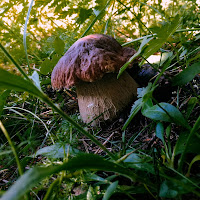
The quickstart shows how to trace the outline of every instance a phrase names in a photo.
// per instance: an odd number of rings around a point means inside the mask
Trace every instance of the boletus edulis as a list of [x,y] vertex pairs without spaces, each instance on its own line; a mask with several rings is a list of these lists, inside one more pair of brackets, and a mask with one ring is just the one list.
[[136,52],[133,48],[123,47],[113,38],[107,35],[99,34],[92,34],[94,35],[89,35],[80,39],[73,44],[59,61],[53,70],[51,78],[51,82],[54,89],[69,88],[75,84],[76,87],[79,109],[82,120],[86,123],[92,122],[92,126],[98,126],[101,121],[112,120],[132,101],[136,98],[138,84],[134,80],[126,71],[117,80],[117,74],[122,66],[128,61],[130,57],[136,53]]

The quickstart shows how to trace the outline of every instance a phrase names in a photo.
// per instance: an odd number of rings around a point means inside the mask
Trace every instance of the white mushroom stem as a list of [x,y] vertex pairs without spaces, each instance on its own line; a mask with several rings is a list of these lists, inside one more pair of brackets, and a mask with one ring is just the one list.
[[127,72],[124,72],[117,80],[117,74],[113,73],[105,74],[102,79],[91,83],[89,82],[81,82],[76,85],[79,108],[80,114],[82,118],[85,123],[89,123],[93,121],[92,126],[98,126],[101,121],[111,120],[117,117],[120,111],[121,111],[131,102],[136,99],[137,93],[137,89],[138,85]]

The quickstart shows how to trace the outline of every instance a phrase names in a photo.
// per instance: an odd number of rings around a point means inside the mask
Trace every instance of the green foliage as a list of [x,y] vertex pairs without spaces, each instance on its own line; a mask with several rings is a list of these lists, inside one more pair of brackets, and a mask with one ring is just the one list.
[[32,169],[31,169],[17,180],[17,181],[8,191],[2,198],[2,200],[15,200],[19,199],[29,190],[42,180],[48,176],[52,175],[53,173],[57,173],[63,170],[66,170],[72,173],[73,172],[77,170],[81,170],[85,169],[90,170],[95,170],[112,171],[117,172],[126,176],[127,176],[132,179],[135,180],[136,175],[129,170],[121,166],[111,162],[105,160],[101,157],[96,155],[88,154],[80,154],[80,155],[76,157],[71,159],[67,162],[62,164],[62,165],[46,167],[36,167]]
[[166,103],[160,103],[156,105],[144,110],[143,113],[143,115],[151,119],[155,120],[159,120],[169,122],[174,122],[188,129],[190,129],[190,127],[186,120],[183,116],[181,112],[175,107],[170,104]]
[[6,103],[6,99],[9,94],[10,94],[10,90],[4,90],[6,91],[2,91],[0,94],[0,118],[3,111],[3,108]]
[[62,158],[66,157],[67,153],[68,154],[72,156],[74,156],[79,153],[81,152],[77,149],[71,147],[70,145],[66,144],[63,146],[62,144],[56,143],[56,144],[49,146],[43,148],[38,150],[33,156],[34,157],[39,156],[37,155],[42,155],[47,157],[50,158]]
[[[199,168],[199,140],[200,118],[198,114],[199,100],[199,84],[198,80],[199,68],[199,18],[198,5],[196,1],[169,1],[165,7],[163,0],[155,1],[86,0],[80,1],[69,1],[53,0],[25,2],[21,0],[0,2],[0,42],[0,101],[1,129],[6,137],[0,137],[0,157],[2,169],[0,173],[7,176],[8,183],[4,184],[3,189],[0,195],[4,194],[1,199],[35,199],[34,194],[44,199],[107,199],[120,195],[129,199],[162,198],[176,199],[187,198],[200,198],[199,178],[196,172]],[[50,73],[60,58],[76,40],[91,33],[103,33],[113,36],[124,46],[129,45],[138,50],[121,69],[118,78],[133,61],[142,61],[140,65],[148,59],[149,64],[158,72],[156,79],[152,79],[153,83],[149,83],[146,87],[138,88],[138,99],[134,102],[129,116],[122,129],[123,131],[122,141],[112,141],[109,137],[103,145],[98,139],[102,139],[99,131],[85,125],[78,119],[78,113],[70,116],[64,112],[63,106],[58,104],[65,101],[69,102],[70,97],[65,98],[59,93],[50,90]],[[176,96],[165,102],[159,103],[154,95],[160,86],[160,79],[165,78],[171,82],[171,74],[173,86],[180,86],[173,89]],[[155,53],[161,59],[156,62],[151,62],[148,57]],[[155,140],[147,144],[142,134],[148,138],[155,135]],[[136,129],[133,125],[138,114],[144,121],[137,122]],[[90,152],[98,152],[99,146],[104,152],[97,155]],[[13,174],[13,169],[19,168],[19,174]],[[108,151],[106,142],[111,143]],[[89,153],[84,154],[85,148]],[[11,156],[13,151],[15,159]],[[114,132],[109,129],[108,133]]]
[[190,66],[185,69],[180,73],[176,76],[174,77],[173,81],[174,85],[184,85],[193,79],[195,76],[196,75],[199,73],[200,73],[200,62],[196,63]]
[[140,109],[145,108],[150,106],[148,105],[152,106],[152,103],[150,99],[152,95],[152,94],[156,87],[152,86],[152,85],[150,82],[146,88],[138,88],[138,100],[135,101],[132,107],[131,112],[129,117],[125,123],[124,128],[123,126],[123,130],[126,129],[126,128],[133,118],[140,110]]
[[108,200],[112,195],[115,191],[117,187],[118,183],[118,181],[116,181],[112,183],[107,189],[103,197],[103,200]]

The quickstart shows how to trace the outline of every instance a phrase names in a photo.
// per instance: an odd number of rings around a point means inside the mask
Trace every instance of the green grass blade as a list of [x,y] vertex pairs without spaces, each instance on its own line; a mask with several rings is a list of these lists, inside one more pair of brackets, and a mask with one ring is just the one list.
[[56,166],[44,167],[36,167],[29,170],[15,182],[15,184],[11,186],[1,199],[2,200],[18,200],[22,198],[22,196],[37,184],[47,177],[53,174],[58,173],[63,170],[67,170],[69,173],[73,173],[74,171],[81,170],[90,170],[99,171],[97,170],[105,171],[116,172],[125,176],[133,180],[135,180],[137,176],[132,172],[126,168],[112,162],[108,161],[97,155],[89,154],[80,154],[80,155],[76,157],[61,165]]
[[28,80],[29,80],[29,77],[28,76],[24,71],[15,60],[3,46],[0,42],[0,47],[1,49],[4,53],[10,60],[17,68],[24,77]]
[[30,14],[34,0],[32,0],[29,7],[25,23],[24,30],[23,39],[23,43],[25,51],[25,53],[26,57],[29,70],[30,70],[30,68],[28,56],[27,50],[26,37],[27,26]]
[[120,68],[117,78],[119,78],[124,71],[129,65],[130,64],[138,57],[139,57],[139,56],[142,52],[145,47],[148,43],[150,41],[154,38],[153,37],[145,36],[141,43],[141,44],[137,52],[137,53],[134,54],[128,61],[129,62],[127,62]]
[[19,174],[22,175],[23,173],[23,171],[20,163],[19,158],[17,154],[17,152],[13,143],[8,133],[3,124],[1,120],[0,121],[0,128],[4,134],[6,138],[7,139],[10,146],[15,157],[16,162],[18,167]]
[[104,11],[105,12],[106,9],[113,0],[109,0],[105,6],[99,13],[92,22],[82,35],[81,37],[83,37],[87,35],[87,34],[96,22],[102,15]]
[[110,184],[106,191],[104,195],[102,200],[109,200],[109,199],[115,191],[118,185],[118,181],[113,182],[111,185]]

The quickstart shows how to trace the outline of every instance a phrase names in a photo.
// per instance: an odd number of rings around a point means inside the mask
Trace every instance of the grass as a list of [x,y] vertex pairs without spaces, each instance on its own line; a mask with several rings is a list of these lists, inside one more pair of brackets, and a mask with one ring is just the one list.
[[[70,36],[69,32],[61,29],[56,34],[52,29],[52,36],[48,39],[42,34],[44,41],[40,41],[41,48],[36,48],[35,41],[28,33],[24,32],[25,51],[20,58],[15,53],[21,46],[23,41],[17,40],[20,45],[10,49],[7,45],[10,41],[5,34],[0,47],[2,51],[21,74],[21,77],[10,72],[7,66],[0,70],[0,125],[2,136],[0,140],[0,156],[1,160],[0,169],[0,187],[2,199],[105,199],[200,199],[199,164],[199,130],[200,126],[199,109],[200,66],[199,61],[199,34],[195,32],[199,30],[195,23],[199,16],[191,11],[198,6],[194,2],[187,5],[184,12],[180,11],[183,5],[178,1],[166,10],[161,7],[155,2],[150,6],[145,2],[130,3],[118,1],[109,1],[96,5],[100,12],[95,16],[88,11],[87,3],[83,0],[76,11],[79,17],[86,20],[84,24],[74,24],[74,28],[78,31]],[[138,53],[122,67],[119,74],[123,72],[130,62],[139,58],[146,60],[150,55],[156,54],[160,56],[160,62],[148,63],[148,69],[154,68],[158,73],[156,77],[138,91],[138,100],[132,104],[132,108],[128,107],[116,120],[95,129],[89,125],[83,124],[80,118],[74,89],[67,91],[52,91],[49,78],[53,67],[64,52],[75,40],[86,34],[95,32],[115,35],[123,45],[134,45]],[[38,12],[40,5],[36,4],[31,10],[31,4],[26,20],[26,30],[30,31],[31,17]],[[150,18],[148,10],[152,9],[151,15],[155,18],[147,27],[141,13]],[[132,37],[133,27],[136,23],[140,28],[138,37]],[[161,15],[165,22],[157,21],[157,28],[154,23],[157,15]],[[2,61],[10,65],[6,57],[2,56]],[[60,3],[56,8],[61,14],[62,7]],[[129,20],[130,11],[136,18]],[[134,7],[140,9],[138,13],[131,9]],[[30,70],[26,67],[28,57]],[[13,34],[13,46],[16,39]],[[84,5],[87,10],[80,10]],[[165,52],[165,60],[161,59]],[[12,8],[11,4],[3,3]],[[59,41],[59,47],[54,41]],[[37,72],[33,76],[34,68]],[[124,39],[125,34],[129,40]],[[113,11],[113,17],[109,12]],[[119,8],[116,12],[114,8]],[[188,23],[183,23],[187,19]]]

